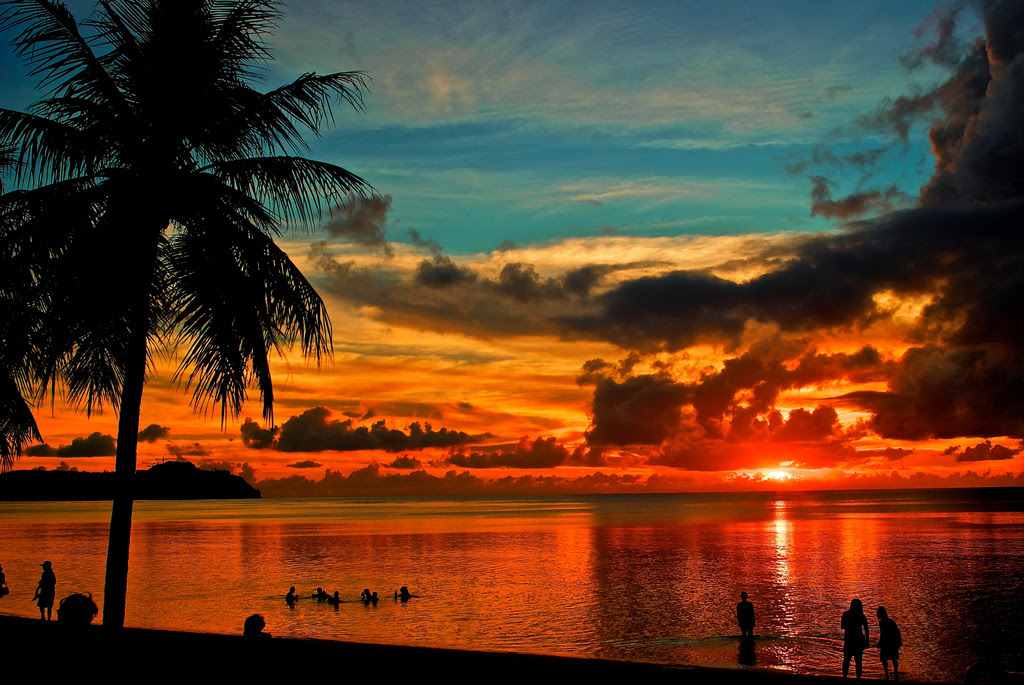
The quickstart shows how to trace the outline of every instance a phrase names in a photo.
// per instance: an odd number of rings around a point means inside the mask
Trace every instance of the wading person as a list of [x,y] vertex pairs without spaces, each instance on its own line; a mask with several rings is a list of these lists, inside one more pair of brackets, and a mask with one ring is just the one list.
[[877,610],[877,615],[879,627],[879,637],[877,645],[880,651],[880,658],[885,674],[886,681],[889,677],[889,670],[888,661],[892,662],[894,680],[899,680],[898,664],[899,658],[899,649],[902,645],[900,630],[893,619],[889,618],[885,607],[879,606]]
[[850,609],[842,614],[841,621],[841,627],[844,631],[844,659],[842,669],[844,679],[848,676],[851,657],[855,660],[856,677],[860,679],[862,672],[862,662],[863,652],[869,642],[869,630],[867,620],[864,614],[861,599],[852,599]]
[[741,593],[741,601],[736,606],[738,624],[741,630],[741,640],[753,640],[753,629],[755,625],[755,618],[754,605],[748,601],[748,595],[745,591]]
[[50,620],[55,597],[56,578],[50,561],[46,561],[41,564],[43,571],[35,592],[33,599],[37,601],[42,620]]

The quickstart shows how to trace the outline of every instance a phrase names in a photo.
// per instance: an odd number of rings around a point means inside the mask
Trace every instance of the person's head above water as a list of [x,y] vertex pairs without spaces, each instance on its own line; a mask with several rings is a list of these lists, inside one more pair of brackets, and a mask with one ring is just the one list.
[[850,604],[850,610],[856,612],[863,612],[863,607],[862,603],[860,599],[853,599]]

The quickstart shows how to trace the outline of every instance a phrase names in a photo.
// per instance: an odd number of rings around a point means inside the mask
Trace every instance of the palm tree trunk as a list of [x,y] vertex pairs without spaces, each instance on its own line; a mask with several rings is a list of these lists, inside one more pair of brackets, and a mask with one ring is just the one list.
[[137,439],[139,427],[141,403],[146,371],[147,353],[147,326],[138,324],[132,334],[130,360],[124,374],[121,397],[115,465],[114,493],[108,542],[104,591],[103,622],[104,629],[116,631],[124,627],[131,529],[134,499],[134,482],[137,463]]

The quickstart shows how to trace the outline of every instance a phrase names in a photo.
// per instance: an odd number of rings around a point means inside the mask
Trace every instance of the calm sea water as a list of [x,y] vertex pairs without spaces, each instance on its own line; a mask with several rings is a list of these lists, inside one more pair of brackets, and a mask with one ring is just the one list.
[[[136,626],[238,634],[247,615],[263,613],[269,633],[286,636],[740,666],[735,609],[740,591],[748,591],[757,611],[755,666],[837,675],[842,657],[841,613],[855,596],[863,600],[873,632],[875,607],[885,605],[904,633],[901,670],[914,680],[956,680],[973,661],[1024,646],[1024,492],[991,490],[575,497],[515,499],[364,499],[166,502],[137,502],[133,528],[127,623]],[[53,561],[59,598],[73,591],[90,591],[101,606],[109,503],[0,503],[0,557],[12,594],[0,600],[0,612],[26,616],[39,615],[31,599],[44,559]],[[319,585],[348,601],[336,607],[304,599],[290,609],[282,598],[292,584],[306,597]],[[881,675],[876,649],[865,653],[865,674]],[[374,607],[358,602],[363,587],[377,591],[383,599]],[[404,604],[393,599],[392,592],[404,584],[417,596]]]

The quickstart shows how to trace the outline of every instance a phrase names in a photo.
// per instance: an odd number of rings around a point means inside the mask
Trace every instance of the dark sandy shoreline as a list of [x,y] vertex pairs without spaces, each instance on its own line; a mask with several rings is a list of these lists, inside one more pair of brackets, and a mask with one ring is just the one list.
[[558,656],[457,650],[306,639],[276,638],[255,641],[236,636],[128,628],[113,636],[94,625],[83,632],[70,632],[55,622],[0,615],[0,648],[11,658],[6,662],[36,665],[31,675],[45,678],[52,674],[143,679],[160,682],[184,679],[201,682],[227,681],[288,682],[298,678],[368,678],[393,683],[397,678],[412,683],[440,677],[458,682],[474,679],[483,682],[565,683],[580,679],[629,683],[744,683],[748,685],[807,685],[842,682],[840,677],[811,676],[758,668],[722,668],[630,662]]

